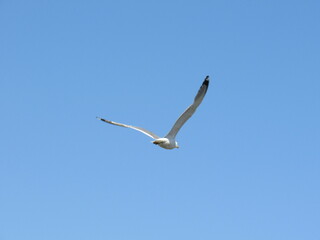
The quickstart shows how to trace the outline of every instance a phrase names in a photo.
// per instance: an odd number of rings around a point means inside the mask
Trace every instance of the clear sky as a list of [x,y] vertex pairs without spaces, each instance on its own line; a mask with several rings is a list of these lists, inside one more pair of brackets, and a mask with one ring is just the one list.
[[[1,0],[0,5],[0,105],[1,109],[0,162],[0,240],[83,240],[161,240],[165,239],[274,240],[320,239],[320,26],[320,1],[176,1],[17,1]],[[211,81],[206,97],[194,116],[186,124],[178,135],[179,149],[166,150],[149,143],[152,139],[136,131],[109,125],[97,120],[96,116],[146,128],[163,137],[178,117],[192,101],[206,74],[211,76]]]

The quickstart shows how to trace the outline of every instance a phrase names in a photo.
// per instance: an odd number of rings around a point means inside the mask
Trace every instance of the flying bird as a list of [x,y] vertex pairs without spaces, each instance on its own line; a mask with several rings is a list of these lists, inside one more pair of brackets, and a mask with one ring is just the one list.
[[178,144],[175,139],[177,134],[181,128],[189,118],[193,115],[205,96],[209,85],[209,76],[206,76],[206,77],[201,86],[195,98],[193,103],[187,108],[177,120],[170,131],[169,132],[165,137],[160,137],[153,133],[143,128],[129,125],[123,124],[97,117],[100,120],[104,122],[118,126],[129,128],[139,131],[154,139],[153,143],[161,147],[166,149],[170,149],[179,148]]

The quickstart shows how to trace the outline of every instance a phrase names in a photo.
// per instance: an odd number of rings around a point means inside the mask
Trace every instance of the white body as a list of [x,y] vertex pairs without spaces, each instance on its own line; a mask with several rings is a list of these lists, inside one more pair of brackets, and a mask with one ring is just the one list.
[[166,149],[170,149],[179,148],[178,143],[173,139],[164,138],[160,138],[153,141],[151,142],[161,147]]

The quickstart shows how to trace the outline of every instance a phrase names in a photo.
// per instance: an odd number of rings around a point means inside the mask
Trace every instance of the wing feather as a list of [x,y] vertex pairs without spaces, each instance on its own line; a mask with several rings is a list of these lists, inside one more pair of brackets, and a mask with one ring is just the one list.
[[137,127],[129,125],[119,123],[108,120],[98,117],[96,117],[100,120],[104,122],[118,126],[129,128],[139,131],[150,137],[154,139],[158,139],[159,138],[156,134],[152,133],[152,132],[140,127]]
[[199,90],[195,98],[193,103],[185,110],[175,123],[170,131],[166,136],[168,138],[175,138],[178,132],[185,123],[194,113],[198,107],[201,103],[206,94],[209,84],[209,76],[206,76],[206,77]]

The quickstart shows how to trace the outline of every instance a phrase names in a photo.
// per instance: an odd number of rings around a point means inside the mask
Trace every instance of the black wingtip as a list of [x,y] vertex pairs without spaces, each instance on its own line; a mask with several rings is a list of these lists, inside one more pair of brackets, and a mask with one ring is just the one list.
[[209,84],[209,76],[207,75],[203,83],[204,85],[208,86]]
[[96,117],[97,119],[102,121],[105,122],[106,122],[106,120],[102,118],[98,117]]

